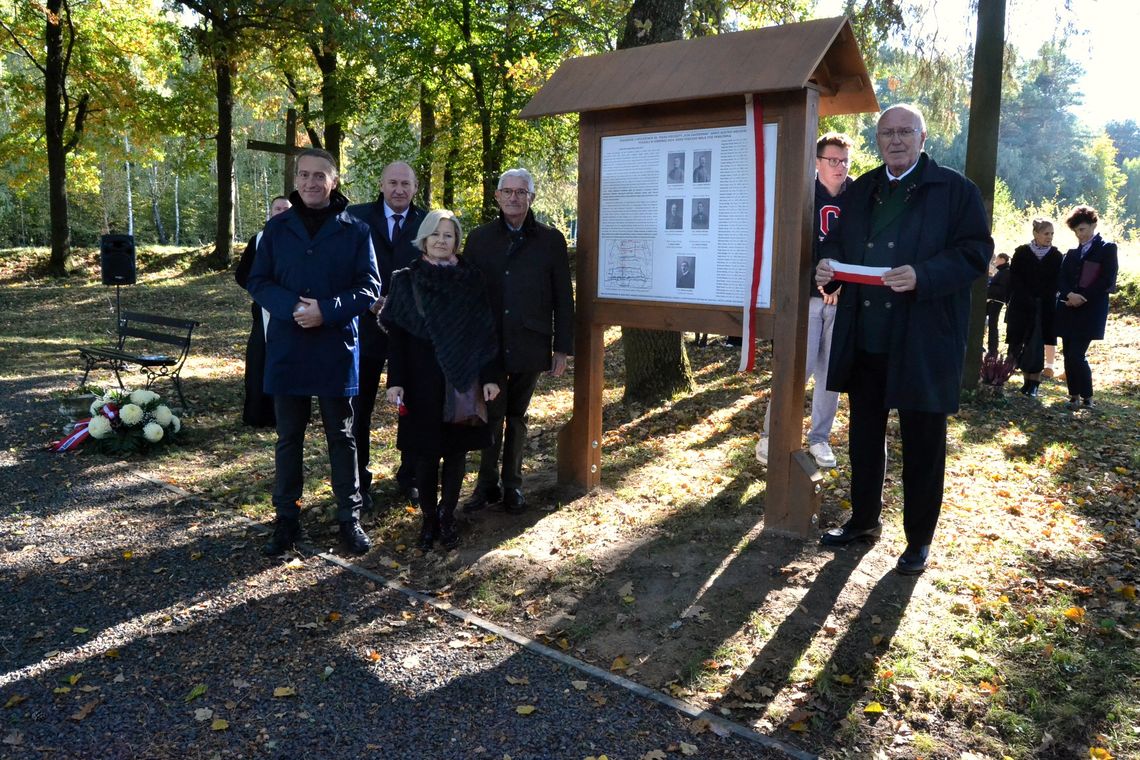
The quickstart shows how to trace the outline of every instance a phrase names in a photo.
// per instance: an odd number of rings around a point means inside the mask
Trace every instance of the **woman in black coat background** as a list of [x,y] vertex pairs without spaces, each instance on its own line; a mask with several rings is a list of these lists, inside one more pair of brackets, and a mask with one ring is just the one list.
[[1006,314],[1008,355],[1017,358],[1017,367],[1023,371],[1024,382],[1020,392],[1036,398],[1045,361],[1045,344],[1055,341],[1054,319],[1057,283],[1063,255],[1053,244],[1054,225],[1049,219],[1039,218],[1033,220],[1033,242],[1017,247],[1010,264],[1009,297]]
[[[245,390],[242,419],[245,424],[255,427],[275,427],[274,397],[263,390],[265,363],[265,332],[269,315],[255,302],[251,302],[252,323],[246,350],[244,378]],[[243,252],[234,273],[235,281],[245,290],[262,232],[260,230],[249,242]],[[271,218],[291,208],[291,203],[286,196],[276,196],[271,202],[269,214]]]
[[445,548],[454,548],[458,542],[454,519],[468,451],[483,449],[491,444],[491,433],[484,416],[482,424],[455,424],[445,421],[445,399],[456,391],[476,394],[485,402],[497,397],[503,372],[487,292],[480,272],[457,255],[462,234],[461,226],[451,211],[434,210],[423,219],[415,243],[424,255],[406,268],[394,273],[387,300],[378,318],[389,335],[387,399],[401,408],[397,434],[397,449],[413,457],[423,519],[419,547],[430,551],[437,536]]
[[1055,323],[1057,335],[1063,339],[1063,351],[1070,408],[1093,408],[1092,374],[1086,355],[1092,340],[1103,340],[1109,307],[1109,295],[1115,288],[1118,266],[1117,245],[1104,241],[1096,231],[1099,216],[1092,207],[1081,205],[1073,209],[1065,221],[1077,237],[1078,246],[1066,252],[1060,271]]

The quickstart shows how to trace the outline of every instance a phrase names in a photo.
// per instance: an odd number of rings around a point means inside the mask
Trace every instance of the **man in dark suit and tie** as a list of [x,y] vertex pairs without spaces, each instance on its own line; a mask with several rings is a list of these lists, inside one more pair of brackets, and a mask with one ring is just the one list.
[[[413,243],[426,212],[413,205],[413,199],[418,187],[415,173],[407,162],[397,161],[386,166],[382,172],[380,197],[374,202],[350,206],[347,211],[369,225],[381,281],[381,296],[361,319],[360,389],[353,428],[356,439],[361,492],[366,512],[372,509],[370,489],[372,475],[369,466],[371,422],[382,371],[387,357],[388,345],[386,334],[379,328],[375,316],[383,305],[394,271],[404,268],[421,254]],[[402,492],[413,504],[418,498],[414,483],[413,467],[402,459],[395,478]]]

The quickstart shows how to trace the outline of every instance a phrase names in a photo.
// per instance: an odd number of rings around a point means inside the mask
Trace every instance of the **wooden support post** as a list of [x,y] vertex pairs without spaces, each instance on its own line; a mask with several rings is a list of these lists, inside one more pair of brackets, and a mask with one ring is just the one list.
[[818,93],[811,88],[786,95],[799,106],[782,109],[786,116],[781,134],[783,140],[781,153],[789,162],[778,175],[776,193],[778,199],[795,200],[782,209],[773,244],[777,252],[774,264],[773,382],[770,397],[770,428],[765,515],[766,528],[805,537],[813,533],[818,523],[821,498],[820,478],[813,461],[801,448],[806,364],[808,289],[812,273],[813,191],[814,174],[811,170],[818,124]]

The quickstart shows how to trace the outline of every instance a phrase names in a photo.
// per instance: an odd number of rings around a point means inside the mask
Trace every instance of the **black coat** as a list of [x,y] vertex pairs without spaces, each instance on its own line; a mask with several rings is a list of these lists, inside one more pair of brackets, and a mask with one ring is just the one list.
[[988,301],[996,301],[1004,304],[1009,300],[1010,272],[1010,263],[1005,263],[997,266],[993,275],[990,279],[987,288],[986,297]]
[[555,228],[537,222],[529,210],[520,232],[512,233],[501,214],[496,220],[478,227],[468,235],[463,257],[483,273],[502,346],[503,361],[506,371],[511,373],[540,372],[551,369],[552,351],[572,355],[574,348],[573,330],[574,308],[569,261],[565,237]]
[[[894,295],[889,329],[886,404],[890,408],[952,414],[958,408],[969,317],[971,283],[986,272],[994,247],[980,193],[975,185],[959,173],[939,166],[929,158],[917,179],[898,225],[897,243],[888,246],[894,267],[910,264],[916,269],[917,285],[914,291]],[[850,264],[863,265],[871,230],[872,205],[878,202],[878,188],[886,183],[882,166],[859,177],[845,193],[842,217],[821,249],[821,256]],[[827,385],[829,390],[847,391],[855,361],[860,287],[842,287],[834,328]]]
[[448,382],[461,390],[474,385],[480,394],[485,383],[504,384],[486,289],[479,272],[461,258],[456,266],[435,266],[421,259],[394,273],[391,290],[379,317],[388,333],[389,346],[387,387],[402,387],[405,412],[398,420],[397,449],[418,455],[437,456],[486,448],[492,441],[488,425],[452,425],[443,422],[443,406]]
[[[1109,308],[1109,295],[1115,288],[1118,269],[1118,254],[1116,244],[1104,241],[1099,234],[1093,237],[1088,253],[1082,258],[1079,247],[1069,250],[1065,255],[1061,266],[1058,285],[1058,299],[1054,325],[1058,337],[1080,340],[1103,340]],[[1064,302],[1069,293],[1076,293],[1085,297],[1088,302],[1078,307],[1069,307]],[[1085,285],[1081,287],[1082,271],[1087,266],[1096,266],[1099,272]]]
[[1040,323],[1041,337],[1046,342],[1055,341],[1054,310],[1058,278],[1063,254],[1054,247],[1039,260],[1028,245],[1022,245],[1015,249],[1009,268],[1009,297],[1006,314],[1008,344],[1014,348],[1030,342],[1035,327]]
[[[414,243],[420,225],[426,213],[412,204],[405,213],[400,232],[395,241],[390,239],[387,219],[385,215],[383,195],[375,202],[350,205],[347,212],[368,224],[376,258],[381,283],[380,294],[386,296],[389,290],[393,273],[408,266],[411,262],[419,258],[421,253]],[[361,359],[382,362],[388,351],[388,336],[380,329],[371,313],[365,313],[360,320]]]

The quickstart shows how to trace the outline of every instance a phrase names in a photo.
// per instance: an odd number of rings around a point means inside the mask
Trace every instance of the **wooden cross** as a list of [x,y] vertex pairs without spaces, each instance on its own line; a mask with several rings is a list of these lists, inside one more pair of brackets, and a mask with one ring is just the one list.
[[247,149],[279,154],[283,154],[285,158],[283,195],[288,197],[294,188],[295,156],[307,148],[296,146],[297,120],[297,114],[294,108],[287,109],[285,143],[279,144],[256,140],[247,140]]

